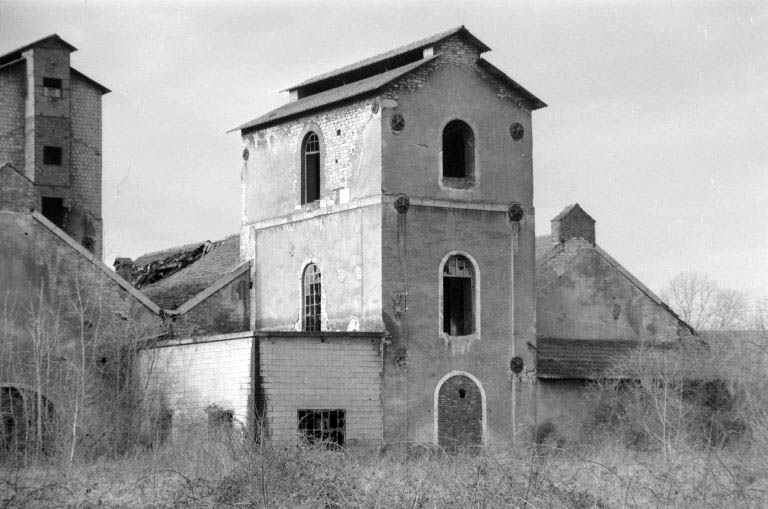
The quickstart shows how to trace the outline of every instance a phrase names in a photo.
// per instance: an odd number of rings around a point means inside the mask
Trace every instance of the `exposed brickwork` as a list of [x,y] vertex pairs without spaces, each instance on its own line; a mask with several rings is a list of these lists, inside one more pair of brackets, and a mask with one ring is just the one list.
[[[64,206],[69,209],[63,228],[72,238],[86,245],[99,258],[102,252],[101,173],[101,96],[105,91],[69,67],[69,48],[59,42],[47,40],[19,54],[20,62],[0,69],[0,165],[9,162],[34,182],[37,196],[64,198]],[[61,147],[62,164],[44,164],[43,153],[45,146]],[[46,77],[61,81],[57,93],[46,92],[43,81]]]
[[103,235],[102,214],[102,128],[101,91],[92,84],[73,74],[71,82],[71,141],[72,163],[71,192],[72,200],[82,206],[91,215],[96,237],[96,256],[101,257]]
[[462,40],[460,36],[455,35],[440,42],[435,49],[435,54],[439,54],[439,58],[421,67],[398,80],[385,89],[385,96],[396,99],[400,90],[412,90],[420,88],[429,79],[429,75],[436,69],[443,65],[454,65],[472,68],[485,80],[491,83],[497,90],[496,95],[501,99],[508,99],[517,102],[522,106],[530,108],[530,104],[504,84],[492,76],[483,68],[479,66],[477,62],[481,55],[478,49]]
[[[308,206],[308,208],[341,202],[340,190],[349,187],[350,181],[355,171],[354,165],[355,157],[363,148],[360,133],[373,114],[371,110],[372,98],[347,104],[334,109],[300,117],[278,125],[259,130],[246,136],[251,150],[267,153],[286,149],[290,152],[286,156],[285,165],[278,170],[292,176],[294,199],[292,209],[301,203],[301,144],[308,131],[317,131],[320,138],[321,148],[321,181],[320,202]],[[258,159],[253,163],[249,163],[249,171],[263,171],[267,168],[259,166]],[[264,211],[260,213],[264,217],[274,217],[281,214],[277,211],[271,213]],[[245,215],[250,215],[247,207],[251,204],[250,200],[246,205]],[[269,179],[271,175],[261,174],[262,178]]]
[[25,93],[26,82],[24,61],[0,69],[0,167],[5,163],[11,163],[18,170],[24,174],[25,160],[24,154],[25,148]]
[[450,449],[464,445],[479,445],[482,440],[482,398],[480,390],[473,380],[463,375],[457,375],[446,380],[440,388],[438,396],[438,445]]
[[563,242],[572,238],[581,238],[593,244],[595,243],[595,221],[577,204],[568,207],[551,221],[552,236],[556,242]]
[[380,339],[361,337],[342,338],[298,337],[274,338],[260,338],[260,367],[262,398],[266,406],[268,432],[273,439],[292,439],[297,433],[297,410],[302,409],[344,409],[346,413],[346,444],[351,445],[357,442],[370,443],[380,443],[382,436],[382,417],[381,394],[382,360],[380,353]]
[[215,404],[226,410],[232,410],[236,421],[244,425],[248,422],[251,393],[253,336],[246,334],[214,342],[215,337],[209,337],[207,342],[166,343],[174,346],[147,349],[142,352],[141,363],[151,383],[150,394],[162,400],[173,413],[173,425],[176,430],[182,430],[188,426],[198,426],[206,419],[205,406]]

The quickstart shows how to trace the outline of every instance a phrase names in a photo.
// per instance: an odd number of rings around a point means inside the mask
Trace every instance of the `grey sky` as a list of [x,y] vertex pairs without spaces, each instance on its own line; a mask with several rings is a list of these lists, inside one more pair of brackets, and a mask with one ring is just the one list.
[[21,2],[0,0],[0,54],[54,32],[80,49],[72,57],[73,66],[113,90],[103,101],[105,261],[199,240],[219,238],[239,230],[240,136],[224,132],[288,100],[278,91],[305,78],[461,24],[494,49],[486,57],[550,105],[534,113],[534,161],[537,234],[549,233],[549,220],[566,205],[578,201],[597,221],[597,242],[652,289],[658,291],[669,277],[682,270],[702,271],[728,286],[768,296],[768,144],[765,139],[768,110],[768,4],[762,2],[207,2]]

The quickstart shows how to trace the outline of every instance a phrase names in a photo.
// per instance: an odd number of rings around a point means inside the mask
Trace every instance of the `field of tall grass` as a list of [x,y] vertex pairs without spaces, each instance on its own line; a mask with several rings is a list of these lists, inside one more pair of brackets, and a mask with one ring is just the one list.
[[619,435],[605,433],[592,442],[563,448],[552,445],[503,445],[449,454],[438,448],[412,444],[397,444],[380,451],[331,450],[322,444],[312,445],[300,442],[259,446],[236,432],[206,429],[203,425],[199,431],[152,448],[140,447],[117,457],[71,462],[55,458],[41,459],[26,465],[6,463],[0,470],[0,505],[6,507],[72,506],[77,507],[120,506],[407,507],[719,507],[760,507],[768,504],[768,460],[765,447],[745,441],[718,447],[672,447],[665,452],[657,448],[642,450],[627,446]]

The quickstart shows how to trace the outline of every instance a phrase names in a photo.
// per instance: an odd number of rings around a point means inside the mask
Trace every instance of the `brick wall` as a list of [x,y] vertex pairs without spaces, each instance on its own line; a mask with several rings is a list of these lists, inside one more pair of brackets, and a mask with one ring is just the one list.
[[297,435],[297,410],[302,409],[344,409],[346,414],[346,443],[351,446],[357,443],[380,444],[382,437],[382,416],[381,393],[382,361],[380,350],[381,337],[362,333],[357,335],[329,335],[303,336],[295,334],[259,337],[260,381],[261,391],[255,396],[267,413],[266,430],[273,439],[291,439]]
[[244,425],[248,422],[251,393],[253,336],[249,333],[208,336],[204,341],[194,341],[190,339],[168,341],[157,347],[141,351],[142,368],[150,383],[150,395],[161,400],[173,414],[173,429],[180,430],[204,423],[206,418],[205,408],[213,403],[225,410],[231,410],[236,421]]
[[71,163],[72,172],[71,183],[71,199],[88,212],[95,231],[96,256],[100,258],[102,250],[102,134],[101,91],[80,77],[73,74],[71,82]]
[[15,168],[23,173],[25,166],[25,97],[26,82],[24,61],[11,66],[0,69],[0,166],[5,163],[12,163]]
[[482,398],[480,390],[473,380],[463,375],[457,375],[446,380],[440,388],[438,395],[438,444],[449,449],[462,445],[479,445],[482,440]]
[[[378,122],[372,122],[378,116],[371,111],[372,98],[353,102],[325,111],[314,113],[244,135],[244,141],[251,153],[243,178],[245,222],[259,221],[293,213],[301,203],[301,144],[308,131],[317,132],[320,138],[321,150],[321,179],[320,202],[306,207],[310,208],[342,202],[341,189],[347,189],[345,200],[370,196],[380,192],[377,173],[373,171],[381,167],[376,146],[381,140],[374,134],[378,132]],[[267,178],[270,186],[264,185]]]

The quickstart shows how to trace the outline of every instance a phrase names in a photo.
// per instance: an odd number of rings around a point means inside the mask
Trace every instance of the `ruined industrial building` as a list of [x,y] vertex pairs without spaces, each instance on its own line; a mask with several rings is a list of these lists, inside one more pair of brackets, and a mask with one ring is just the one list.
[[[165,332],[141,351],[154,367],[150,382],[167,408],[171,429],[180,432],[213,405],[242,426],[257,427],[272,440],[292,439],[296,434],[349,446],[407,442],[478,445],[531,440],[536,427],[545,421],[561,431],[579,426],[584,410],[579,395],[585,381],[596,378],[617,359],[640,344],[679,345],[696,337],[693,330],[596,243],[595,220],[576,203],[551,220],[551,235],[534,237],[532,120],[543,101],[481,56],[491,49],[461,26],[289,86],[287,104],[233,128],[242,137],[242,224],[239,232],[220,240],[198,242],[131,259],[117,258],[114,271],[101,264],[101,210],[100,97],[109,90],[69,66],[70,45],[54,35],[0,57],[0,278],[18,299],[43,289],[51,306],[74,281],[74,266],[95,276],[113,308],[127,319],[160,324]],[[29,373],[22,370],[0,381],[6,399],[30,387]],[[20,314],[11,327],[22,328]]]

